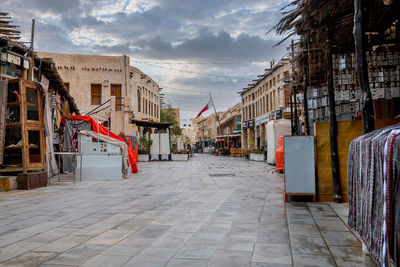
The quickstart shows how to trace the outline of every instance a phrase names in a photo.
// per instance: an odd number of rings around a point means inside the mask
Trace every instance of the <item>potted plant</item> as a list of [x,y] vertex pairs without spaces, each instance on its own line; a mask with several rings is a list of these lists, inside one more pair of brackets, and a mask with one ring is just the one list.
[[258,148],[256,149],[252,149],[250,155],[249,154],[250,160],[257,161],[264,161],[265,159],[264,151],[262,149]]
[[152,144],[152,140],[148,138],[144,137],[140,137],[142,138],[139,138],[139,144],[138,157],[138,161],[149,161],[150,149]]
[[[177,146],[173,146],[171,150],[172,151],[171,158],[172,161],[187,161],[188,159],[188,154],[187,154],[185,149],[183,150],[178,151]],[[184,142],[184,147],[186,147],[186,145]],[[184,138],[183,140],[185,140]]]

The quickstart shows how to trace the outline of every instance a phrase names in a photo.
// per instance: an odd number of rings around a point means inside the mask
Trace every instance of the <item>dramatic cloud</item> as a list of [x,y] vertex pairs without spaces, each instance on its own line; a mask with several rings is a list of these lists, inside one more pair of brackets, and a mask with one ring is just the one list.
[[16,24],[21,25],[21,30],[24,41],[29,41],[31,20],[36,18],[35,50],[54,52],[116,55],[125,54],[130,55],[132,64],[151,76],[162,86],[168,103],[181,108],[183,118],[193,117],[208,100],[208,93],[212,93],[218,110],[223,110],[237,103],[240,99],[237,93],[260,74],[270,65],[266,61],[283,57],[286,52],[286,46],[272,47],[280,39],[273,34],[265,35],[268,30],[275,25],[280,16],[279,9],[289,1],[261,0],[186,0],[70,0],[66,1],[42,0],[3,0],[0,10],[9,12]]

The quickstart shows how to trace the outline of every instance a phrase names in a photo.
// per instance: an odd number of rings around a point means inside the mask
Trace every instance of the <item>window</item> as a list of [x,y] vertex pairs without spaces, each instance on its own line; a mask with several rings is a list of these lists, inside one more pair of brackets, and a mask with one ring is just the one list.
[[140,87],[137,92],[138,104],[138,112],[141,112],[141,92]]
[[121,84],[111,84],[111,94],[109,95],[117,97],[116,98],[115,105],[115,110],[117,111],[121,111],[122,109],[122,105],[121,88]]
[[101,104],[102,90],[102,85],[100,84],[91,84],[91,105],[99,105]]
[[280,89],[278,86],[277,93],[277,105],[279,108],[280,104]]
[[277,109],[276,108],[276,92],[274,89],[273,94],[273,110]]

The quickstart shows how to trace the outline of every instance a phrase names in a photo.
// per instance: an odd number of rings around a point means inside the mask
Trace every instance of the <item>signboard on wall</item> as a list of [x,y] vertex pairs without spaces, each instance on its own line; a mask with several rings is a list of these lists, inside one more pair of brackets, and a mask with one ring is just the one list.
[[275,113],[275,119],[281,119],[282,117],[282,110],[276,110]]
[[261,118],[261,123],[263,123],[268,122],[267,115],[263,115]]
[[244,129],[248,128],[248,123],[249,122],[245,121],[243,122],[242,123],[242,128]]
[[255,120],[253,119],[251,120],[249,120],[248,123],[248,128],[254,128],[255,126]]

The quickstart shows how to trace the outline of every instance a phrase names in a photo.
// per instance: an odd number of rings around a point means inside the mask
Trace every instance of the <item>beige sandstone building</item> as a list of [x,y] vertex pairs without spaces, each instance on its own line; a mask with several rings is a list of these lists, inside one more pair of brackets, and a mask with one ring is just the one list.
[[191,119],[182,119],[181,122],[180,126],[182,130],[182,135],[185,136],[189,137],[190,140],[190,144],[193,145],[197,142],[197,136],[198,128],[196,124],[193,124],[193,120]]
[[138,135],[138,128],[132,123],[131,119],[141,120],[156,121],[160,121],[160,110],[159,85],[152,79],[135,67],[130,66],[130,59],[126,56],[111,56],[68,54],[51,53],[41,52],[37,54],[44,58],[52,58],[65,84],[69,88],[69,92],[74,99],[83,116],[90,112],[92,117],[109,125],[110,129],[117,134],[122,132],[128,135]]
[[240,92],[242,105],[242,146],[245,148],[260,148],[268,145],[268,140],[267,136],[273,136],[268,133],[268,126],[281,124],[284,129],[283,133],[290,132],[290,121],[285,119],[290,113],[289,103],[290,97],[290,83],[291,65],[289,59],[283,59],[269,69],[266,69],[264,74],[258,76],[259,78]]
[[[215,144],[215,142],[217,135],[217,120],[215,112],[207,117],[201,117],[196,121],[197,133],[197,140],[198,144],[202,147],[207,147]],[[216,112],[219,116],[222,112]]]

